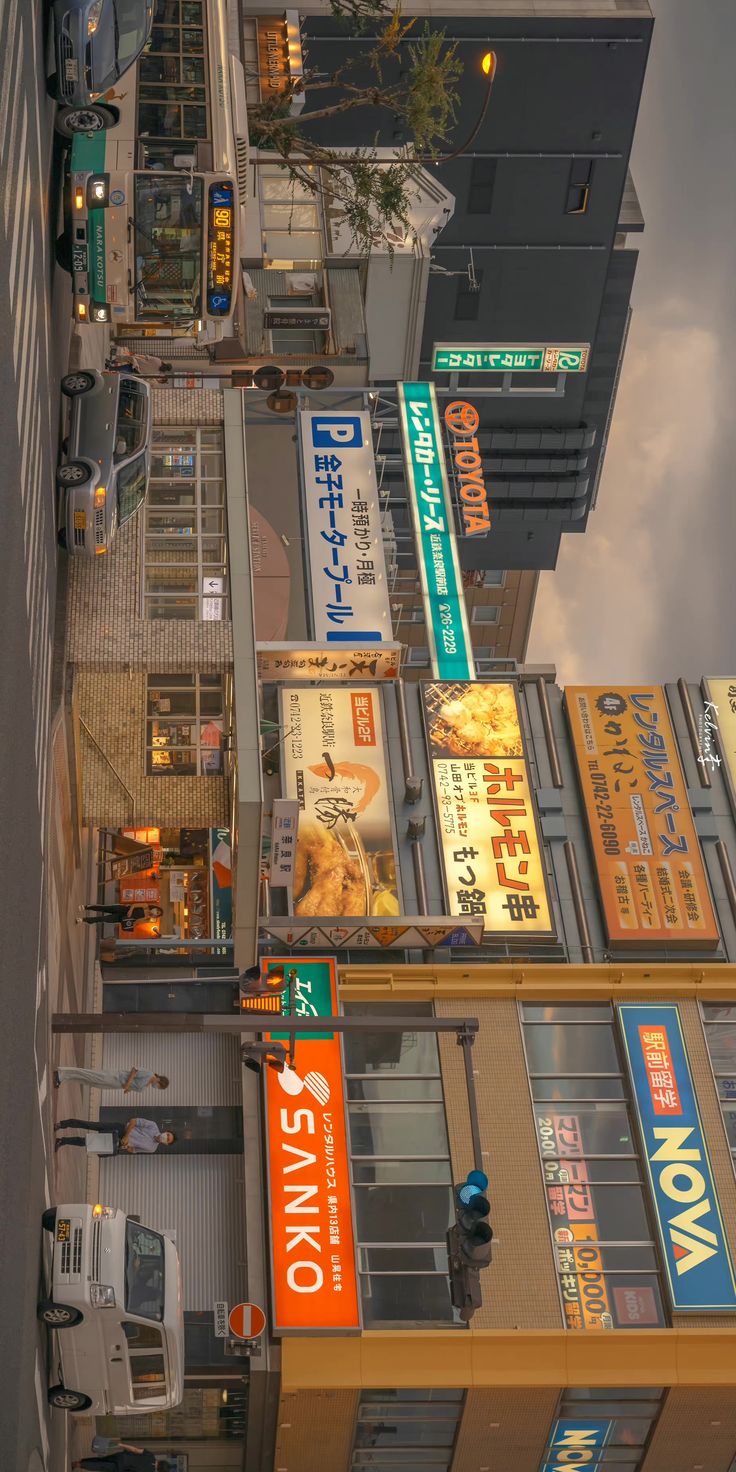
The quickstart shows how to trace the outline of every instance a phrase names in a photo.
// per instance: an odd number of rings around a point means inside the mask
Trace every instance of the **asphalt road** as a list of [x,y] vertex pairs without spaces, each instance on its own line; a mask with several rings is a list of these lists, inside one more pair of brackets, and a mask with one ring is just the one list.
[[0,543],[0,813],[3,840],[0,846],[0,1193],[0,1364],[3,1368],[0,1402],[0,1464],[10,1472],[60,1466],[64,1427],[55,1429],[45,1406],[47,1341],[35,1318],[41,1256],[40,1217],[50,1195],[42,1127],[43,1096],[47,1088],[45,1026],[37,1029],[37,1015],[44,1016],[48,971],[44,923],[51,688],[57,573],[54,476],[59,426],[58,379],[67,356],[70,326],[70,280],[53,269],[61,153],[53,134],[53,107],[45,93],[46,7],[38,0],[0,0],[0,501],[3,516]]

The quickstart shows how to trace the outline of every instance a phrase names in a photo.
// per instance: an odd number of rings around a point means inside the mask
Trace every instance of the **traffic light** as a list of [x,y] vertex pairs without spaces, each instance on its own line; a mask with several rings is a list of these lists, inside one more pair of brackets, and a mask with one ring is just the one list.
[[275,1041],[248,1042],[241,1046],[241,1059],[244,1065],[252,1071],[260,1074],[264,1063],[278,1072],[282,1073],[286,1065],[287,1051],[283,1043]]
[[490,1203],[485,1193],[488,1187],[488,1178],[484,1172],[473,1169],[455,1191],[456,1221],[447,1233],[448,1251],[450,1263],[451,1293],[453,1306],[459,1310],[460,1318],[467,1323],[482,1302],[479,1278],[480,1269],[489,1265],[492,1259],[493,1230],[487,1219],[490,1214]]
[[238,978],[239,991],[242,1005],[243,999],[274,997],[280,997],[288,987],[295,973],[291,971],[287,973],[283,965],[274,966],[269,970],[256,964],[245,971]]

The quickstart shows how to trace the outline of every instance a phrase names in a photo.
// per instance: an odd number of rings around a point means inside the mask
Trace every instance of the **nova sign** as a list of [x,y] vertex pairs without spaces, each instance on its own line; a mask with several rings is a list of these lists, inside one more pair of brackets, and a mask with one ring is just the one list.
[[491,521],[478,441],[476,433],[479,425],[479,414],[473,405],[463,400],[454,400],[445,408],[444,419],[448,433],[450,453],[452,457],[457,481],[465,532],[468,537],[484,535],[490,531]]
[[644,1150],[661,1244],[666,1267],[673,1309],[679,1311],[736,1310],[736,1284],[682,1034],[678,1008],[674,1005],[624,1005],[618,1009],[644,1145]]

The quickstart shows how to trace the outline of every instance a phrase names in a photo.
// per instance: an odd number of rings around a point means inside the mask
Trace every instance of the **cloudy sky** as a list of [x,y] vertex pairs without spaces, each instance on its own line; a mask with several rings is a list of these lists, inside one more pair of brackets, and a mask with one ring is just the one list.
[[584,536],[565,536],[556,571],[542,573],[527,660],[555,664],[560,682],[689,678],[736,673],[736,97],[733,83],[736,48],[735,0],[652,0],[656,20],[631,165],[645,221],[632,300],[634,311],[599,496]]

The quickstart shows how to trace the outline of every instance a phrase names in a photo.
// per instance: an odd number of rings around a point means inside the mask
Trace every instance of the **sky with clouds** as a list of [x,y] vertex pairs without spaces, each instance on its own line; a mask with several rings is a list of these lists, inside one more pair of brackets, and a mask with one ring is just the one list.
[[597,504],[584,535],[564,537],[556,571],[542,573],[527,657],[529,663],[554,663],[560,683],[655,680],[736,674],[736,91],[734,84],[736,5],[733,0],[651,0],[656,19],[631,165],[645,223],[639,259],[632,298],[633,316]]

